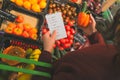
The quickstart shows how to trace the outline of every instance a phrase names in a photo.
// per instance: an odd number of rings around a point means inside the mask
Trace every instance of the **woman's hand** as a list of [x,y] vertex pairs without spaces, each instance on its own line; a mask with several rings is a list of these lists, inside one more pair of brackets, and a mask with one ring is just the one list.
[[49,31],[42,36],[43,42],[43,46],[45,51],[47,51],[51,53],[53,49],[53,47],[55,43],[56,35],[56,31],[55,31],[51,34],[50,35],[50,31]]
[[88,27],[84,28],[81,29],[88,35],[92,35],[91,34],[97,31],[96,26],[96,22],[93,16],[92,15],[91,13],[90,16],[90,21]]

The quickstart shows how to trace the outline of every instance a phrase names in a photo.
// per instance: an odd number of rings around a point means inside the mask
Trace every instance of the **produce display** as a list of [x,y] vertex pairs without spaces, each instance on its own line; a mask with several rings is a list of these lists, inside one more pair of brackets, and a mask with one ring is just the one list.
[[15,3],[15,4],[28,10],[31,10],[35,12],[42,12],[44,8],[45,9],[47,5],[47,0],[11,0],[11,2]]
[[[72,51],[83,48],[87,46],[90,46],[90,43],[85,32],[81,29],[83,28],[84,29],[89,28],[90,16],[91,13],[95,18],[96,22],[100,22],[100,24],[96,24],[99,26],[104,26],[101,24],[104,20],[103,16],[101,21],[101,1],[99,0],[83,0],[85,1],[79,0],[67,0],[62,2],[62,0],[9,0],[2,4],[8,4],[1,9],[4,13],[5,10],[7,16],[6,16],[2,13],[0,17],[0,25],[1,23],[0,32],[0,53],[3,57],[0,56],[0,63],[7,66],[16,68],[21,71],[12,72],[2,71],[1,70],[0,74],[4,74],[0,76],[0,79],[5,80],[15,80],[31,80],[32,74],[35,74],[33,73],[28,73],[30,72],[24,73],[25,72],[20,69],[22,69],[34,70],[37,63],[41,64],[38,60],[40,57],[41,53],[43,49],[42,37],[40,37],[50,30],[48,27],[47,20],[46,22],[45,16],[48,14],[52,14],[57,12],[61,12],[64,25],[64,28],[66,32],[67,37],[56,40],[54,45],[54,49],[52,53],[52,61],[54,62],[63,57],[67,52]],[[12,14],[13,18],[15,18],[15,20],[8,19],[10,15],[8,14]],[[6,77],[2,77],[2,76],[6,74],[7,74]],[[4,56],[8,55],[9,59]],[[81,45],[77,46],[78,42]],[[5,17],[3,20],[2,17]],[[14,59],[18,59],[19,60],[14,60]]]
[[[56,40],[54,47],[54,48],[57,47],[61,50],[63,50],[71,47],[73,43],[74,39],[75,30],[73,26],[74,26],[74,21],[69,22],[71,21],[67,22],[65,26],[64,26],[66,31],[67,37],[65,38],[59,39],[61,40]],[[42,34],[44,35],[49,29],[47,27],[47,22],[46,24],[45,22],[44,27],[42,27]]]
[[57,12],[62,12],[62,15],[64,22],[68,23],[66,22],[71,22],[71,21],[76,19],[78,13],[77,12],[77,7],[76,7],[71,4],[72,5],[68,4],[65,4],[57,3],[52,0],[50,0],[49,6],[48,9],[48,14],[51,14]]
[[37,34],[38,30],[34,27],[32,27],[30,23],[23,23],[24,21],[24,17],[20,15],[18,15],[16,19],[16,22],[14,23],[9,23],[5,29],[6,34],[7,33],[14,34],[20,36],[22,36],[26,38],[30,38],[34,40],[38,39],[37,38]]

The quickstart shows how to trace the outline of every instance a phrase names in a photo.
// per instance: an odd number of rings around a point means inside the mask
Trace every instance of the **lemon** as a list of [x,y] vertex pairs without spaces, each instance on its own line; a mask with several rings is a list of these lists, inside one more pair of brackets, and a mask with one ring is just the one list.
[[32,6],[32,10],[35,12],[41,12],[40,6],[37,4],[33,4]]

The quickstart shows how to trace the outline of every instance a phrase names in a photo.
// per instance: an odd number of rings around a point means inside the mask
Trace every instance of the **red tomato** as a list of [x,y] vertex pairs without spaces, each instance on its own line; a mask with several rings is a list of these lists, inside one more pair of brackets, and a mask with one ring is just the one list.
[[61,46],[59,46],[57,47],[61,50],[63,50],[65,49]]
[[66,41],[65,39],[60,39],[60,41],[63,45]]
[[67,36],[71,35],[71,33],[72,32],[68,31],[66,32]]
[[68,48],[72,45],[68,43],[67,43],[63,45],[63,48]]
[[53,48],[56,48],[56,44],[55,45],[54,43]]
[[73,35],[69,35],[68,37],[69,39],[73,39],[75,37]]
[[67,31],[71,29],[69,25],[65,25],[66,32]]
[[71,38],[69,41],[70,44],[73,44],[73,40]]
[[75,31],[72,27],[70,30],[71,34],[75,34]]
[[65,38],[65,42],[69,42],[69,39],[67,38]]
[[60,41],[58,40],[55,42],[58,47],[60,45]]
[[68,25],[70,26],[74,26],[74,25],[73,21],[68,21]]
[[20,15],[18,15],[16,19],[16,22],[21,23],[24,21],[24,17]]
[[76,2],[75,3],[79,0],[72,0],[72,2]]
[[48,32],[48,29],[47,28],[43,28],[42,31],[43,36],[46,32]]

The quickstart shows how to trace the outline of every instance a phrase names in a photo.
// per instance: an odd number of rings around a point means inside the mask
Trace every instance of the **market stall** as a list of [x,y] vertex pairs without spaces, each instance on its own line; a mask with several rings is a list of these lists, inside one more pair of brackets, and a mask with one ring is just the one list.
[[[88,25],[90,20],[90,15],[91,13],[94,17],[97,23],[97,30],[102,34],[104,38],[107,43],[111,42],[112,44],[112,29],[111,24],[113,21],[113,16],[112,9],[111,5],[115,4],[115,0],[112,0],[111,4],[107,4],[103,3],[108,1],[98,0],[87,0],[83,1],[79,0],[0,0],[1,7],[0,10],[0,75],[0,80],[30,80],[32,75],[36,75],[48,77],[52,77],[48,74],[47,73],[34,70],[35,66],[40,66],[49,68],[52,66],[51,64],[39,61],[38,60],[40,56],[43,49],[42,37],[46,32],[50,30],[51,32],[56,29],[58,30],[58,33],[56,41],[54,46],[54,50],[52,54],[52,61],[54,62],[65,55],[66,53],[70,51],[74,51],[78,49],[81,49],[87,46],[90,46],[88,38],[86,32],[82,31],[83,27],[85,29],[89,27]],[[77,43],[81,44],[80,45],[76,47]],[[111,30],[111,33],[108,32]],[[16,78],[18,79],[13,79]]]

